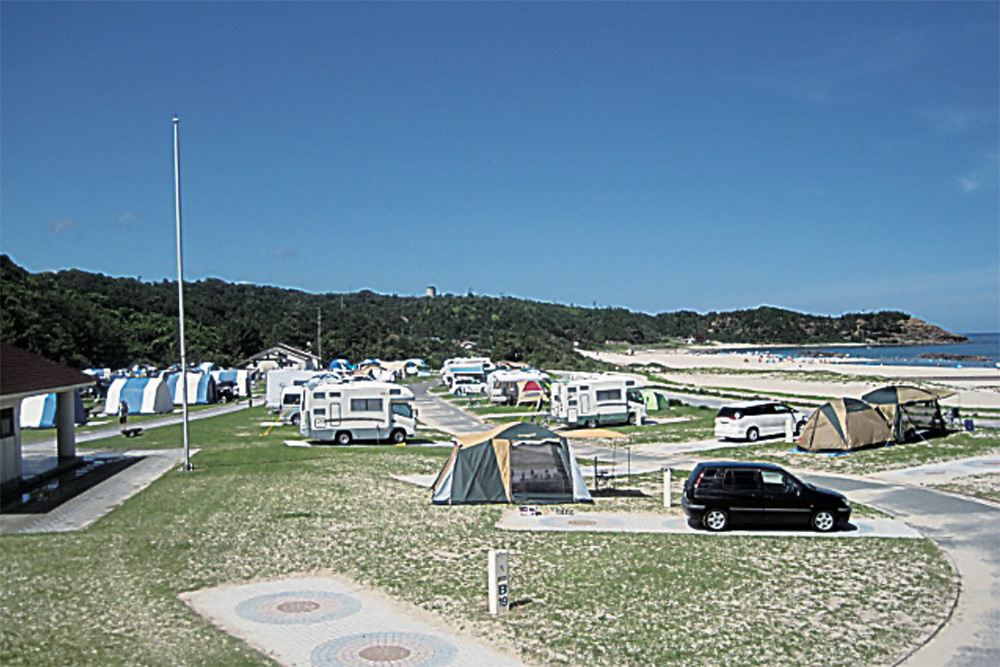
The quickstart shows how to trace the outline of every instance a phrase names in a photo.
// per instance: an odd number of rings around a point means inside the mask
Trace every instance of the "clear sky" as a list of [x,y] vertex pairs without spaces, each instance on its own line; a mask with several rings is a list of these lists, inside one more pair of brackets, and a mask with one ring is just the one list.
[[766,304],[823,314],[895,308],[960,332],[1000,330],[999,5],[995,2],[496,3],[168,2],[55,3],[2,1],[0,16],[0,250],[31,271],[70,268],[155,280],[176,278],[172,116],[180,116],[185,279],[211,277],[324,292],[370,290],[390,294],[422,294],[429,284],[441,292],[507,295],[578,305],[622,306],[644,312],[729,310]]

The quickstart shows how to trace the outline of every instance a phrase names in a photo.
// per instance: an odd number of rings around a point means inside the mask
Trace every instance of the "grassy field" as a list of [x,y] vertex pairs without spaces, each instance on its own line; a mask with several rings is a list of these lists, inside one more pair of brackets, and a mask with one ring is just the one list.
[[[269,660],[205,622],[178,599],[178,593],[214,585],[314,571],[335,571],[432,611],[457,627],[518,651],[528,661],[547,664],[861,664],[893,662],[944,619],[957,591],[951,568],[932,542],[925,540],[760,538],[729,536],[502,532],[494,527],[503,506],[431,506],[428,490],[392,480],[390,474],[437,473],[449,451],[445,448],[383,446],[290,448],[279,444],[296,433],[290,427],[275,427],[263,438],[268,412],[255,408],[191,424],[195,471],[170,473],[87,530],[75,533],[0,537],[0,665],[240,665],[269,664]],[[518,606],[503,619],[486,614],[485,566],[488,549],[512,550],[512,595]],[[650,511],[650,497],[599,499],[595,507],[620,511]],[[178,446],[179,426],[148,431],[140,446]],[[114,450],[123,442],[118,438],[95,444]],[[635,483],[656,485],[655,476]]]
[[996,453],[1000,452],[1000,431],[982,429],[972,433],[960,432],[922,442],[902,444],[855,451],[833,456],[822,453],[796,452],[795,445],[780,440],[751,446],[725,447],[699,453],[701,457],[715,459],[768,461],[789,467],[837,473],[862,475]]

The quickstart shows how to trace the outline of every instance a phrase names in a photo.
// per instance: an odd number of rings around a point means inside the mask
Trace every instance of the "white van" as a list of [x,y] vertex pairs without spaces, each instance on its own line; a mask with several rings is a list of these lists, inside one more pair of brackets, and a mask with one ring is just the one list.
[[761,437],[784,435],[786,430],[786,423],[790,421],[794,434],[797,435],[806,421],[805,415],[794,408],[783,403],[768,401],[754,401],[734,404],[722,407],[716,415],[714,431],[718,439],[744,439],[753,443]]
[[640,392],[642,385],[639,379],[629,376],[609,374],[592,374],[581,376],[574,376],[551,383],[551,420],[573,426],[583,426],[594,428],[602,424],[642,424],[647,415],[647,410]]
[[355,440],[389,441],[395,444],[404,444],[408,437],[416,436],[417,412],[413,406],[414,394],[409,388],[390,383],[368,381],[344,383],[311,383],[304,388],[301,407],[300,433],[307,438],[346,445]]

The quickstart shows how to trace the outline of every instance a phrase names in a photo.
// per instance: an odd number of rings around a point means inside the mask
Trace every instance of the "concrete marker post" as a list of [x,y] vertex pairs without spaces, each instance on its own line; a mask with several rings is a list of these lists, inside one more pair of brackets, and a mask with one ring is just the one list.
[[509,552],[502,550],[490,550],[488,563],[489,613],[493,615],[509,612]]
[[794,425],[793,420],[791,416],[786,416],[784,425],[785,427],[785,443],[792,443],[794,440]]
[[668,467],[663,467],[663,506],[667,508],[672,507],[672,470]]

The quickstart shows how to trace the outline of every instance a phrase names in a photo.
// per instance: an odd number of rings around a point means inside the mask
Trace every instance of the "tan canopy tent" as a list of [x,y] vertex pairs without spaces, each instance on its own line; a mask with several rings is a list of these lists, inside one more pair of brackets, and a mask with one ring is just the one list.
[[823,405],[814,412],[802,429],[798,444],[800,448],[810,451],[829,450],[852,450],[867,446],[891,441],[893,437],[891,426],[879,411],[864,401],[850,398],[834,400]]
[[955,395],[953,391],[938,389],[930,389],[913,386],[887,386],[872,391],[862,396],[862,400],[874,406],[891,426],[894,439],[898,442],[904,442],[914,437],[919,430],[936,431],[944,430],[944,421],[940,406],[939,400]]

